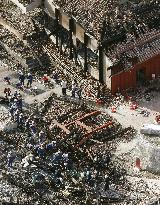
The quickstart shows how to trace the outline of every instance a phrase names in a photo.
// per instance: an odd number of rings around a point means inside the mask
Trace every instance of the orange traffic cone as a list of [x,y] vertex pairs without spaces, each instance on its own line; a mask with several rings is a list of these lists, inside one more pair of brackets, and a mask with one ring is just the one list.
[[131,111],[132,110],[136,110],[138,107],[139,106],[135,103],[132,103],[130,106]]
[[141,163],[139,158],[136,158],[136,165],[135,165],[137,169],[139,169],[140,171],[141,167]]
[[114,113],[116,113],[116,107],[114,106],[111,107],[111,112]]

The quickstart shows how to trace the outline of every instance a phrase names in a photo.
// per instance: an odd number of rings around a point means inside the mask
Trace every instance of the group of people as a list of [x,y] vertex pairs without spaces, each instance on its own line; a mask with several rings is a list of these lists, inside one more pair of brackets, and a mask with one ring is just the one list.
[[[76,81],[74,80],[72,81],[71,90],[71,97],[73,98],[78,97],[78,99],[81,99],[82,95],[81,97],[82,91],[82,89],[80,85],[78,88],[78,85]],[[65,81],[65,79],[61,81],[62,93],[63,96],[66,96],[67,92],[66,94],[67,86],[67,81]]]
[[19,82],[16,84],[17,88],[22,89],[23,89],[23,88],[25,85],[25,79],[27,79],[27,83],[26,86],[27,88],[32,86],[33,78],[32,74],[30,73],[28,73],[27,78],[22,71],[20,71],[19,76]]
[[[25,77],[23,73],[21,72],[19,75],[19,81],[16,85],[17,90],[15,90],[13,94],[10,88],[11,87],[5,87],[4,91],[5,99],[8,101],[4,101],[9,105],[9,110],[11,117],[11,119],[15,121],[20,127],[24,122],[24,118],[22,110],[23,110],[23,101],[22,96],[20,92],[20,90],[22,90],[24,89],[25,81]],[[30,74],[28,74],[27,79],[27,87],[31,87],[33,79],[32,75]],[[11,84],[10,79],[10,77],[5,77],[4,79],[7,84],[9,85]]]
[[[16,83],[16,88],[22,90],[23,90],[23,89],[25,85],[25,79],[27,79],[26,87],[28,88],[32,86],[33,78],[32,74],[30,73],[26,74],[28,75],[26,77],[22,71],[20,71],[19,74],[19,82]],[[5,76],[7,77],[4,77],[4,81],[9,85],[11,84],[11,80],[9,76]],[[10,91],[9,87],[8,89],[7,87],[4,92],[8,94]]]

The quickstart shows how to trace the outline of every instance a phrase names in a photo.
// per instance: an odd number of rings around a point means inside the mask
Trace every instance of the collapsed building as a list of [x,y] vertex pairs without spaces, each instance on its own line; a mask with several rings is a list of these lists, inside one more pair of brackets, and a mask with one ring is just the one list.
[[[98,8],[94,8],[95,2],[82,4],[77,2],[73,11],[73,5],[69,2],[49,1],[43,1],[21,2],[12,0],[12,2],[19,7],[24,14],[33,10],[38,7],[42,7],[42,11],[38,13],[38,15],[32,19],[35,26],[40,24],[50,37],[54,41],[60,52],[65,52],[68,48],[68,57],[71,59],[75,59],[75,63],[79,63],[82,64],[82,72],[90,72],[93,77],[106,84],[114,94],[117,90],[124,90],[137,85],[144,84],[147,80],[151,80],[159,77],[160,73],[159,65],[160,61],[159,52],[159,6],[158,1],[154,0],[150,2],[143,2],[145,3],[127,1],[123,2],[99,2]],[[119,11],[124,9],[124,15],[119,14]]]
[[[38,155],[36,148],[31,145],[38,142],[39,138],[32,139],[30,131],[22,127],[14,132],[1,132],[1,176],[2,181],[1,192],[1,199],[4,204],[98,204],[159,204],[159,194],[158,177],[147,172],[146,176],[155,178],[150,184],[141,173],[135,177],[129,176],[126,172],[128,164],[114,155],[117,144],[121,141],[128,143],[135,134],[135,130],[131,127],[124,129],[115,119],[88,103],[78,103],[52,95],[37,108],[37,104],[33,105],[33,109],[29,112],[25,110],[25,117],[33,116],[39,132],[43,128],[46,132],[46,139],[44,145],[46,151],[44,158]],[[105,82],[111,89],[113,93],[119,88],[122,89],[135,85],[128,77],[118,80],[111,81],[118,75],[123,75],[132,74],[133,69],[130,70],[130,64],[127,71],[121,70],[123,62],[119,68],[110,61],[111,57],[107,57],[107,48],[100,46],[98,39],[105,44],[105,39],[99,39],[98,35],[93,34],[92,29],[85,30],[85,25],[80,25],[75,17],[68,14],[67,5],[63,9],[54,4],[50,1],[27,1],[19,2],[14,0],[13,2],[22,10],[17,9],[11,2],[4,2],[3,13],[1,21],[1,45],[10,55],[8,61],[16,63],[9,68],[14,70],[21,69],[33,72],[37,78],[45,73],[50,74],[57,67],[62,77],[66,77],[71,88],[71,78],[76,78],[78,82],[84,82],[85,72],[88,71],[101,82]],[[11,150],[17,155],[13,171],[6,170],[6,153]],[[158,77],[159,73],[158,67],[154,66],[155,70],[151,70],[147,67],[147,78]],[[107,88],[104,92],[106,107],[110,105],[112,98],[110,92]],[[96,81],[90,77],[85,80],[92,84],[92,95],[97,88]],[[145,152],[142,140],[142,144],[138,144],[143,154]],[[156,29],[154,34],[150,40],[158,37]],[[54,149],[48,150],[47,145],[50,145]],[[150,167],[150,171],[153,171],[154,162]],[[68,162],[64,160],[68,153]],[[158,4],[155,0],[155,10]],[[155,47],[154,55],[158,52]],[[133,64],[139,60],[135,58]],[[139,81],[143,81],[140,74]],[[113,77],[110,72],[115,72]],[[157,15],[155,15],[154,21],[156,21]],[[129,168],[133,171],[134,166]],[[2,51],[3,55],[7,54]],[[130,157],[126,160],[130,161]]]

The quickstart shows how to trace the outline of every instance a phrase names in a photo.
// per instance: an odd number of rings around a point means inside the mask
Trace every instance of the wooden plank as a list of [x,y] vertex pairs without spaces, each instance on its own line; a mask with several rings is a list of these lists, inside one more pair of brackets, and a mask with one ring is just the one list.
[[57,122],[57,120],[53,120],[52,123],[53,123],[63,130],[68,134],[71,132],[63,125]]

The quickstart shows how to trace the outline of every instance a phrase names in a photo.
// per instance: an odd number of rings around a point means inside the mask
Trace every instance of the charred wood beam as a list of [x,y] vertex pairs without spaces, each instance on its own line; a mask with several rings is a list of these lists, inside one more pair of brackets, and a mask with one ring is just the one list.
[[98,111],[94,111],[90,113],[86,114],[79,118],[74,121],[67,124],[65,125],[68,126],[73,124],[77,121],[79,121],[84,120],[92,116],[95,116],[101,114],[101,111],[97,110]]
[[103,47],[100,43],[99,48],[99,58],[98,62],[99,74],[99,80],[102,84],[103,82],[103,69],[104,65],[103,58]]
[[92,128],[79,121],[74,122],[81,127],[85,129],[90,132],[91,130],[92,132]]
[[55,29],[56,37],[56,45],[57,49],[59,45],[58,46],[59,42],[59,10],[57,9],[55,9],[55,17],[56,17],[55,21],[55,25],[56,31]]
[[98,131],[104,129],[102,128],[107,128],[108,126],[113,125],[113,121],[112,123],[111,121],[103,125],[97,127],[83,136],[82,140],[80,141],[77,147],[78,147],[85,143],[88,139],[92,137],[92,134]]
[[88,63],[87,52],[87,48],[88,38],[86,37],[88,37],[85,33],[84,36],[84,71],[87,72],[88,70]]
[[59,123],[55,120],[53,120],[52,123],[53,123],[58,127],[62,129],[62,130],[68,134],[71,132],[63,125]]
[[73,38],[72,34],[73,36],[74,22],[72,18],[69,20],[69,46],[70,50],[69,57],[71,59],[73,59]]

